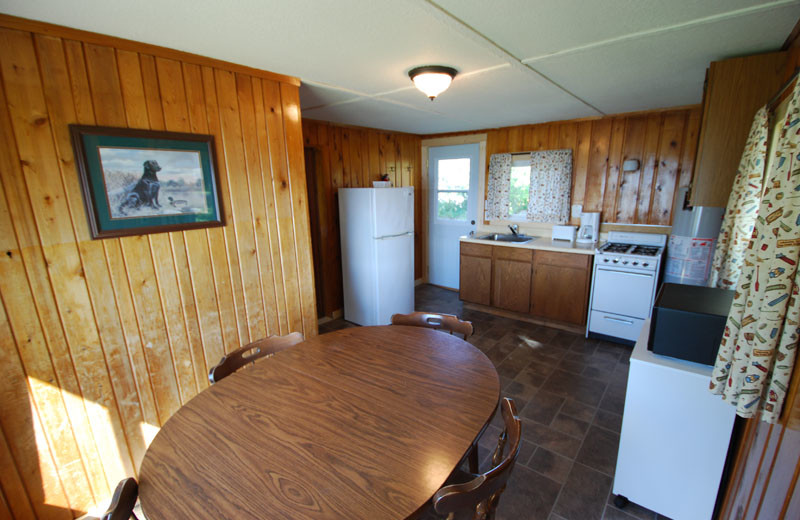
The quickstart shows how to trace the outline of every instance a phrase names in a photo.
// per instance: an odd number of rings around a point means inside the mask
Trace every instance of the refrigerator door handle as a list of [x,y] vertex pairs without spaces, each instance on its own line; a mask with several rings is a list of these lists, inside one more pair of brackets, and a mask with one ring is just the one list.
[[382,240],[392,238],[400,237],[409,235],[413,235],[414,234],[413,230],[408,232],[398,234],[390,235],[388,235],[379,237],[375,237],[376,240]]

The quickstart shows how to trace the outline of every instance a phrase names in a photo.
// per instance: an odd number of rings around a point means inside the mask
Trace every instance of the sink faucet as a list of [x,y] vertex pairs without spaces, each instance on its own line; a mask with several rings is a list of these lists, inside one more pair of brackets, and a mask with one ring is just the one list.
[[514,236],[518,236],[519,226],[515,224],[516,225],[508,225],[508,227],[511,231]]

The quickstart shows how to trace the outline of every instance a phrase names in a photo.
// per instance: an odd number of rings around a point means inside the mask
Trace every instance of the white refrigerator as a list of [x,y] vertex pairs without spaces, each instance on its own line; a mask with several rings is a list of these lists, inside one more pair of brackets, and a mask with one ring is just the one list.
[[414,193],[412,187],[397,188],[340,188],[338,192],[343,276],[344,318],[348,321],[364,326],[389,324],[392,315],[396,313],[408,313],[414,311]]

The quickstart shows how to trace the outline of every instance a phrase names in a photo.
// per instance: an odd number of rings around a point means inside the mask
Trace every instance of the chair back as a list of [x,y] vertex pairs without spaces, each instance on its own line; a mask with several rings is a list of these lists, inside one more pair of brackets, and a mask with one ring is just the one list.
[[298,332],[294,332],[284,336],[272,336],[255,341],[237,349],[222,357],[219,363],[210,370],[209,375],[210,384],[214,384],[224,378],[246,365],[254,362],[259,359],[270,356],[278,352],[286,349],[304,340],[303,334]]
[[391,321],[392,325],[402,325],[423,327],[446,331],[452,334],[460,334],[465,340],[473,334],[473,327],[471,322],[460,320],[456,315],[438,313],[422,312],[415,312],[408,314],[396,314],[392,316]]
[[135,505],[138,497],[138,486],[137,481],[133,478],[126,478],[118,484],[113,494],[111,503],[107,511],[101,516],[99,520],[121,520],[138,519],[133,511]]
[[[433,497],[433,505],[437,513],[444,515],[453,520],[493,520],[500,495],[505,489],[519,453],[521,438],[521,423],[513,400],[505,397],[500,405],[505,427],[498,441],[498,445],[492,460],[493,468],[467,482],[443,487]],[[507,446],[507,451],[504,456],[504,450]]]

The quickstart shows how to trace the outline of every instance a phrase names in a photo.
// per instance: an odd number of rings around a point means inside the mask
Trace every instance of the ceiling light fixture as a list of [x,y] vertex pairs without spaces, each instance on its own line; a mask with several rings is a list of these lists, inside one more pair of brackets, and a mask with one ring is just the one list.
[[457,70],[451,67],[435,65],[417,67],[409,71],[409,76],[417,88],[428,96],[432,100],[438,95],[446,90],[450,85],[457,73]]

